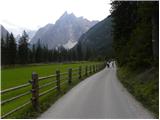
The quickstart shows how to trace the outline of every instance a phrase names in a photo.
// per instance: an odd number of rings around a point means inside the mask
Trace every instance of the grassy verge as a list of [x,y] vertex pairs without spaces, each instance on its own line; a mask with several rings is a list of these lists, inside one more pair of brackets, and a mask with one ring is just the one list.
[[[80,82],[82,81],[80,81],[75,79],[71,84],[72,85],[67,86],[69,85],[64,85],[62,88],[60,93],[59,94],[56,90],[53,94],[53,92],[41,98],[40,101],[41,105],[40,103],[40,110],[39,112],[33,111],[35,110],[31,107],[28,109],[24,111],[22,111],[20,112],[24,114],[21,114],[16,115],[15,119],[16,118],[22,118],[26,119],[27,117],[27,119],[31,118],[31,119],[39,117],[39,116],[55,103],[58,99],[64,95],[75,86]],[[84,76],[83,79],[85,78]],[[14,118],[13,116],[12,118]]]
[[145,107],[151,111],[155,116],[157,119],[159,115],[159,73],[158,68],[154,68],[146,70],[142,72],[143,71],[131,71],[125,67],[123,67],[118,69],[117,74],[120,80],[123,84],[128,90],[130,93],[134,95],[137,100],[141,102],[144,106]]
[[[27,81],[31,79],[31,74],[34,70],[35,71],[39,74],[40,78],[42,76],[47,76],[53,74],[55,74],[55,72],[58,68],[61,72],[67,72],[68,70],[68,68],[77,68],[80,66],[82,66],[82,74],[84,74],[85,70],[86,69],[84,69],[86,65],[91,65],[100,64],[96,62],[84,62],[82,63],[62,64],[54,64],[35,66],[27,66],[23,67],[2,69],[1,73],[2,77],[2,90],[5,89],[15,86],[23,84],[29,82]],[[60,97],[64,94],[74,86],[81,81],[79,80],[78,79],[78,75],[77,77],[73,79],[73,81],[71,85],[68,85],[68,83],[62,85],[61,89],[61,93],[58,93],[57,90],[52,91],[48,94],[40,98],[40,110],[39,112],[35,112],[32,108],[31,104],[27,105],[24,109],[22,109],[7,117],[8,118],[35,118],[41,113],[44,111]],[[31,98],[31,94],[29,94],[19,99],[12,101],[1,106],[2,109],[1,114],[2,115],[3,115],[8,112],[23,104]],[[6,100],[7,99],[23,93],[29,91],[27,90],[31,90],[31,86],[24,88],[13,91],[10,92],[1,96],[2,100]],[[39,83],[40,86],[46,83],[51,82],[56,78],[50,78],[40,82]],[[40,90],[40,93],[52,88],[56,85],[56,83],[51,85],[50,85]],[[68,74],[61,76],[61,79],[64,79],[60,82],[67,80]]]

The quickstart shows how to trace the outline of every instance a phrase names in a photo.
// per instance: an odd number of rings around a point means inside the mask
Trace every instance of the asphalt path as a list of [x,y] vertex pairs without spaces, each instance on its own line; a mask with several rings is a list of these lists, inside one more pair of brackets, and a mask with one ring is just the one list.
[[129,118],[137,119],[135,118],[144,119],[148,119],[153,118],[153,115],[147,110],[138,102],[134,99],[134,98],[122,85],[117,78],[116,73],[116,68],[106,68],[101,71],[84,80],[81,82],[62,97],[53,105],[45,112],[38,118],[41,119],[48,119],[55,118],[60,119],[58,118],[65,119],[63,118],[70,119],[89,119],[87,118],[94,119],[104,119],[102,118],[111,119],[118,119],[116,118],[123,119]]

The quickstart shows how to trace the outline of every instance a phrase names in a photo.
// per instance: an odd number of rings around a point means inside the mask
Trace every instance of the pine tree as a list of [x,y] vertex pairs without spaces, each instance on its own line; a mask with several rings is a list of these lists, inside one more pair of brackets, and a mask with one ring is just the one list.
[[32,63],[35,63],[36,61],[36,49],[34,43],[32,46]]
[[9,59],[8,57],[9,61],[9,64],[15,64],[16,62],[17,48],[16,42],[14,37],[12,33],[11,33],[9,38],[8,45],[8,50],[9,56],[8,54]]
[[29,50],[28,45],[28,41],[29,39],[27,33],[26,34],[25,30],[20,38],[18,48],[18,53],[19,63],[24,64],[28,63],[28,48]]
[[52,55],[53,60],[52,58],[52,60],[55,62],[58,61],[58,51],[55,49],[54,48]]
[[[48,62],[48,55],[49,57],[48,53],[49,53],[48,47],[44,46],[42,50],[43,56],[42,54],[43,62]],[[51,55],[51,57],[52,57],[52,56]]]
[[37,45],[35,56],[36,62],[38,63],[42,62],[42,48],[40,43],[40,39],[39,38]]
[[80,41],[77,45],[77,57],[80,62],[83,58],[82,49],[82,47],[81,43]]
[[10,57],[9,54],[10,56],[9,49],[9,45],[10,37],[8,36],[10,36],[8,32],[6,38],[4,41],[4,64],[7,65],[8,65],[10,60],[9,61]]
[[5,65],[5,61],[6,57],[5,59],[5,53],[6,49],[4,40],[5,39],[1,38],[1,64],[4,65]]
[[91,55],[91,52],[88,46],[86,49],[85,55],[85,59],[86,61],[90,59]]

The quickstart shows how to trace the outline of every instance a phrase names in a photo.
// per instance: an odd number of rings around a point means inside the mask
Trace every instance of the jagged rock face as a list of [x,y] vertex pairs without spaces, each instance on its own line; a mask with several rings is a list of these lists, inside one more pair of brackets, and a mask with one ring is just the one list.
[[0,38],[3,38],[5,40],[7,36],[7,33],[9,36],[9,32],[1,25],[0,26]]
[[58,46],[63,46],[68,49],[72,48],[77,42],[80,36],[84,33],[90,28],[98,22],[96,21],[90,21],[81,17],[78,17],[78,18],[73,14],[68,14],[66,11],[56,22],[55,24],[49,24],[42,28],[40,28],[32,39],[30,43],[32,44],[36,44],[40,39],[40,43],[44,45],[47,45],[49,49],[52,49],[57,47]]

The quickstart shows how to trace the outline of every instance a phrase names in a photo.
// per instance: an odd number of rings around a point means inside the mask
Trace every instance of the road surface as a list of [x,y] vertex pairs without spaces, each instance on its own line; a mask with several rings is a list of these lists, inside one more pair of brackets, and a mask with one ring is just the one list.
[[134,118],[144,119],[147,118],[153,118],[152,114],[148,111],[138,102],[133,98],[131,94],[130,95],[117,79],[116,74],[116,68],[105,68],[105,69],[86,79],[77,85],[61,98],[44,113],[38,118],[41,119],[48,119],[55,118],[60,119],[58,118],[64,119],[62,118],[73,119],[71,118],[80,119],[89,119],[87,118],[94,119],[100,119],[104,118],[109,119],[115,119],[117,118],[122,119],[129,118],[127,119]]

